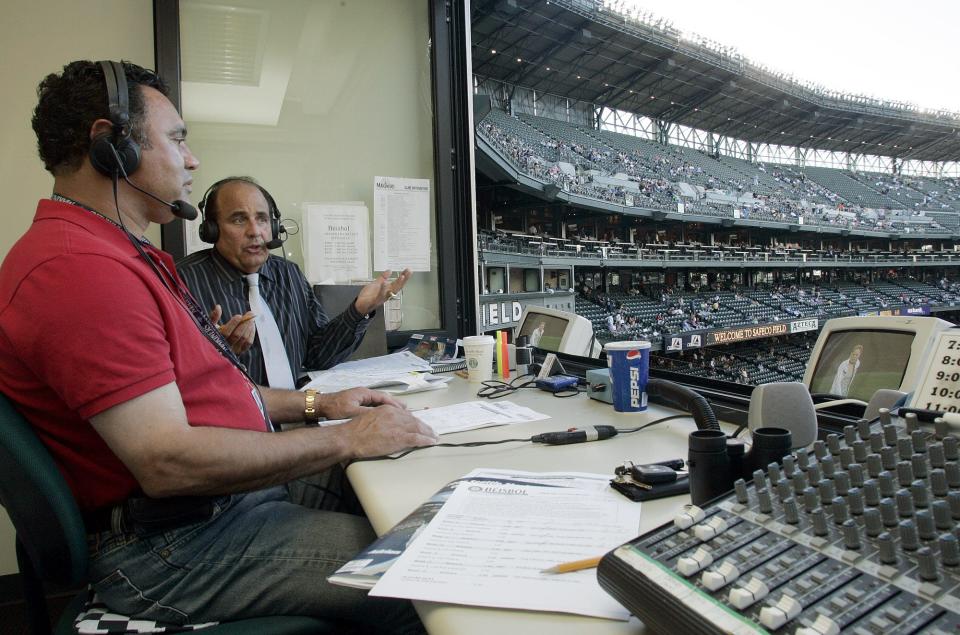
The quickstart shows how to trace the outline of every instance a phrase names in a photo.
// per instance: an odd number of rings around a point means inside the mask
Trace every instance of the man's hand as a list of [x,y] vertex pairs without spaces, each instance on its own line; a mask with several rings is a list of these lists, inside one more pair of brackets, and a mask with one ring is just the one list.
[[356,309],[362,315],[366,315],[380,307],[402,289],[411,276],[411,271],[405,268],[392,283],[389,279],[392,272],[387,269],[375,280],[362,288],[355,302]]
[[250,311],[242,315],[234,315],[225,323],[221,325],[218,323],[222,316],[222,307],[217,303],[209,314],[210,319],[227,341],[234,353],[238,355],[247,351],[252,345],[256,336],[255,314]]
[[353,417],[364,413],[380,405],[390,405],[402,410],[406,409],[404,405],[386,393],[365,388],[355,388],[347,390],[318,396],[320,412],[328,419],[341,419]]
[[428,446],[437,444],[437,436],[434,430],[414,417],[407,410],[391,405],[383,405],[367,410],[339,428],[345,435],[346,453],[353,458],[373,457],[388,454],[412,447]]

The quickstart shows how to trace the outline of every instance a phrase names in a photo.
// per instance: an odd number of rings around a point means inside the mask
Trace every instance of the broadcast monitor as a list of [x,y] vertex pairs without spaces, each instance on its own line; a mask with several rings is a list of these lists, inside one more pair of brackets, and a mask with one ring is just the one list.
[[832,319],[826,323],[811,354],[803,380],[811,393],[869,402],[874,393],[881,388],[912,392],[920,381],[926,355],[937,333],[953,325],[940,319],[929,317],[853,317]]
[[546,350],[587,357],[598,357],[600,348],[595,339],[591,322],[582,316],[560,310],[527,305],[515,333],[517,337],[524,335],[529,337],[530,345]]

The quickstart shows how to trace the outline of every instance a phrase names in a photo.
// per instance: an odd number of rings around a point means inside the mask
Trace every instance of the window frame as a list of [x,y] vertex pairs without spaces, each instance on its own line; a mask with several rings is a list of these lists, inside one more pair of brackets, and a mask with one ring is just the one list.
[[[477,333],[478,290],[476,278],[477,264],[472,110],[469,0],[421,0],[428,2],[431,40],[430,55],[432,86],[434,169],[433,189],[435,198],[440,324],[438,329],[421,329],[416,331],[454,337]],[[171,103],[181,112],[180,31],[180,0],[153,0],[155,69],[169,83]],[[177,219],[161,227],[161,247],[176,259],[187,255],[184,221]],[[398,331],[386,334],[389,348],[403,346],[413,331]]]

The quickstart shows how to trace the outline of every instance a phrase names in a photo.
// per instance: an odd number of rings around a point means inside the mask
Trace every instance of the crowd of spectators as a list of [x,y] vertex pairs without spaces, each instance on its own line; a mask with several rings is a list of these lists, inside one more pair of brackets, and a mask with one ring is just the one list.
[[[688,202],[693,213],[793,224],[822,225],[869,231],[897,231],[905,233],[950,233],[936,218],[922,214],[926,208],[960,212],[960,184],[957,179],[939,181],[936,190],[930,181],[904,179],[897,176],[879,177],[871,185],[881,193],[897,195],[903,209],[913,210],[914,215],[906,217],[858,205],[786,166],[768,168],[761,164],[751,166],[756,172],[753,178],[727,170],[722,175],[708,173],[690,157],[690,152],[668,149],[652,155],[639,151],[614,150],[601,144],[593,147],[568,140],[559,140],[543,135],[539,146],[505,130],[492,121],[484,120],[478,125],[478,131],[520,169],[536,179],[555,184],[565,192],[619,205],[676,211],[678,202]],[[682,182],[695,183],[702,189],[697,198],[681,197],[678,184]],[[760,175],[771,178],[776,187],[758,187]],[[711,199],[706,194],[714,192],[723,196]],[[609,181],[626,179],[628,186]]]

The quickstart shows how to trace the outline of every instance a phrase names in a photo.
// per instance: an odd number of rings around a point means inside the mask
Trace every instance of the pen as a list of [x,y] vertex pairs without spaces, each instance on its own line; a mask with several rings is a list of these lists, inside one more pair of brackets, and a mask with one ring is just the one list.
[[569,562],[558,564],[542,571],[544,573],[559,574],[593,568],[597,567],[602,557],[598,556],[590,558]]
[[[257,315],[252,314],[242,318],[237,324],[238,326],[255,318]],[[215,326],[218,330],[222,332],[222,330],[225,325],[219,324]]]

